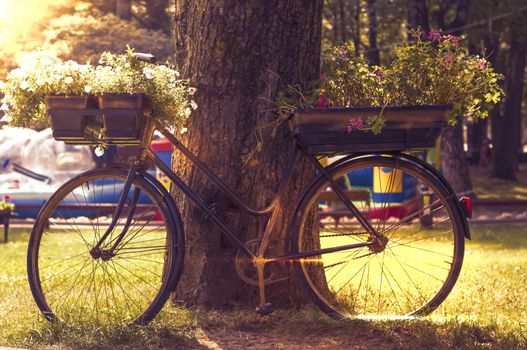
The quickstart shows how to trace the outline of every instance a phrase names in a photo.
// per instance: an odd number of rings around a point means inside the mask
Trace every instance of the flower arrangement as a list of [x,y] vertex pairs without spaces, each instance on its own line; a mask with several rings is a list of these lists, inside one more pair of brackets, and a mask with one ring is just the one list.
[[11,197],[7,195],[1,200],[0,201],[0,211],[12,211],[16,208],[15,207],[14,203],[11,202]]
[[476,119],[487,117],[489,112],[502,98],[503,92],[498,83],[503,77],[494,71],[487,60],[476,55],[469,55],[466,49],[459,46],[459,37],[448,34],[443,34],[439,31],[433,31],[427,34],[416,30],[413,34],[415,40],[412,44],[395,49],[396,59],[387,69],[383,84],[385,88],[386,103],[404,105],[451,104],[450,120],[453,124],[458,116],[467,116]]
[[181,128],[197,105],[191,98],[196,89],[189,85],[188,80],[181,79],[178,71],[169,64],[157,65],[141,61],[133,54],[133,49],[129,49],[124,55],[116,55],[104,52],[97,66],[87,64],[83,65],[73,61],[62,61],[54,55],[38,51],[25,58],[19,68],[12,71],[7,75],[6,81],[0,85],[0,90],[5,93],[4,102],[1,107],[5,114],[3,119],[13,126],[20,127],[30,127],[42,122],[49,123],[44,102],[44,96],[57,94],[72,95],[80,95],[85,94],[98,95],[110,93],[121,94],[144,93],[150,97],[152,104],[152,117],[156,118],[167,127],[176,128]]
[[47,120],[46,109],[43,100],[44,95],[53,94],[76,95],[90,92],[90,88],[94,75],[94,68],[89,65],[83,65],[73,61],[63,62],[55,56],[41,51],[35,51],[23,57],[20,66],[8,73],[6,81],[0,83],[0,89],[4,94],[4,102],[0,108],[4,113],[3,119],[11,125],[19,127],[29,127]]
[[[464,116],[476,119],[487,117],[489,112],[503,97],[503,92],[499,85],[502,76],[494,71],[487,60],[470,54],[459,45],[459,37],[435,31],[428,33],[414,31],[414,41],[406,45],[395,49],[396,59],[387,67],[369,65],[363,57],[351,54],[352,48],[348,45],[336,46],[326,51],[323,56],[324,60],[323,73],[319,81],[311,84],[308,89],[302,90],[297,86],[288,86],[285,92],[279,95],[277,101],[279,117],[286,118],[296,108],[322,108],[330,106],[347,107],[370,106],[413,106],[443,104],[450,105],[449,122],[454,125],[458,117]],[[385,124],[381,112],[379,116],[350,120],[347,131],[366,130],[379,133]]]

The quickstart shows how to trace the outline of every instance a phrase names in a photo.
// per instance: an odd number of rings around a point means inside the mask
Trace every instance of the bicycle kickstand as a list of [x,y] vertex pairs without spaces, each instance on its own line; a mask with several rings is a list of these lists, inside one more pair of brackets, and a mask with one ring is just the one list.
[[261,257],[255,257],[255,264],[257,271],[258,276],[259,294],[259,307],[256,308],[255,312],[262,317],[268,315],[273,311],[271,303],[266,303],[265,294],[265,289],[264,272],[266,263],[265,258]]

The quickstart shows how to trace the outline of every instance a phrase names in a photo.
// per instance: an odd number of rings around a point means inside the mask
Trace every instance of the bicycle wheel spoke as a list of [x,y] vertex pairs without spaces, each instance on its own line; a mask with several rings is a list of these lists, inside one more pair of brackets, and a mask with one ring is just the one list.
[[[154,317],[169,296],[173,273],[178,263],[176,257],[183,250],[182,237],[174,227],[170,227],[163,221],[158,224],[150,225],[158,214],[167,220],[171,218],[157,190],[140,176],[134,179],[120,218],[113,219],[126,179],[126,173],[111,169],[91,171],[69,181],[58,190],[43,207],[30,238],[28,273],[34,295],[42,312],[51,320],[90,322],[97,324],[110,324],[128,322],[145,323]],[[115,251],[109,250],[126,226],[126,237]],[[97,249],[92,249],[107,231],[108,235]],[[113,220],[117,223],[110,233],[109,228]],[[137,196],[137,202],[131,201],[132,196]]]
[[[320,255],[320,263],[299,270],[316,303],[331,315],[370,317],[386,315],[401,316],[427,314],[439,306],[452,288],[461,267],[463,244],[463,219],[458,214],[455,194],[450,191],[436,175],[418,164],[397,156],[371,156],[364,159],[358,158],[329,168],[328,172],[337,185],[346,185],[344,193],[379,235],[369,233],[347,207],[322,175],[312,187],[300,205],[302,214],[295,230],[292,245],[300,253],[316,249],[334,248],[360,242],[369,244],[350,253],[345,251]],[[314,204],[321,222],[319,232],[311,232],[308,225],[311,219],[309,214]]]

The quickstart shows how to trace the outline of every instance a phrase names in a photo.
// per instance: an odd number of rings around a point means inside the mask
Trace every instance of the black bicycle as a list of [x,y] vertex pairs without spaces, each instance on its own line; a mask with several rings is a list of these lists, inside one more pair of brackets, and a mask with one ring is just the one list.
[[[273,282],[266,270],[270,264],[292,261],[308,293],[321,310],[335,318],[348,317],[420,316],[430,313],[442,303],[454,286],[462,265],[465,237],[469,238],[467,202],[459,199],[444,178],[433,167],[402,150],[430,148],[446,123],[448,106],[423,107],[347,108],[342,109],[300,110],[290,118],[291,140],[287,164],[275,200],[266,208],[256,209],[248,206],[172,134],[145,114],[137,113],[140,122],[134,137],[92,138],[87,127],[81,139],[55,137],[73,143],[140,144],[140,150],[128,168],[113,167],[90,170],[70,180],[60,187],[42,207],[31,233],[28,252],[28,271],[31,290],[39,308],[50,321],[147,323],[159,312],[176,286],[183,268],[185,246],[182,221],[176,204],[164,186],[145,169],[145,160],[150,160],[208,217],[239,250],[236,269],[243,280],[260,288],[260,314],[269,313],[269,306],[265,297],[265,285]],[[155,130],[159,130],[173,146],[216,184],[226,196],[248,214],[267,218],[267,228],[258,240],[243,242],[202,199],[177,176],[149,147]],[[265,253],[271,241],[280,234],[275,230],[278,214],[277,205],[287,194],[285,190],[296,161],[309,161],[316,168],[317,174],[300,198],[291,222],[286,251],[276,257]],[[356,131],[348,133],[346,124],[350,117],[374,115],[382,112],[388,122],[380,135]],[[99,117],[131,111],[122,107],[111,111],[100,109],[83,110],[83,115]],[[332,159],[331,163],[325,167],[321,158]],[[80,113],[72,110],[59,113]]]

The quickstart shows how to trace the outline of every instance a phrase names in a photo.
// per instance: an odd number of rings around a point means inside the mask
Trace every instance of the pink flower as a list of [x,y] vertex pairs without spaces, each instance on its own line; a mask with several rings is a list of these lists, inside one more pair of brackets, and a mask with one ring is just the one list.
[[484,70],[487,66],[488,61],[486,59],[482,58],[477,60],[477,69],[482,70]]
[[445,69],[448,70],[450,70],[452,66],[453,62],[453,55],[450,51],[447,56],[444,60],[443,64]]
[[429,41],[441,41],[442,35],[440,30],[433,30],[429,32],[428,37],[427,37]]
[[330,102],[329,98],[324,95],[320,95],[316,105],[317,108],[325,108],[329,107]]
[[459,47],[459,37],[454,35],[448,34],[446,35],[444,35],[442,39],[443,39],[443,41],[449,42],[453,44],[455,48]]
[[3,199],[4,199],[5,202],[8,202],[12,200],[12,197],[9,195],[5,195]]
[[350,119],[347,127],[348,131],[348,133],[350,133],[354,130],[362,130],[364,127],[364,122],[362,118],[363,117],[355,117],[357,118],[352,118]]

